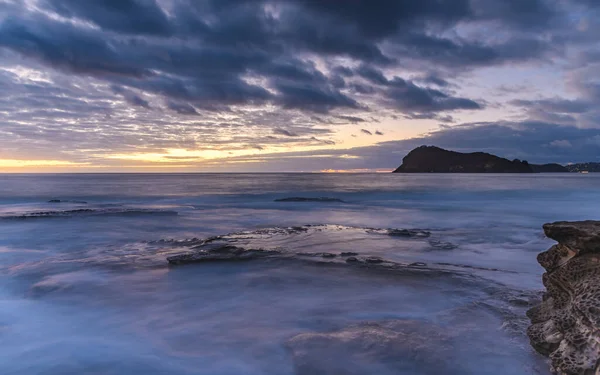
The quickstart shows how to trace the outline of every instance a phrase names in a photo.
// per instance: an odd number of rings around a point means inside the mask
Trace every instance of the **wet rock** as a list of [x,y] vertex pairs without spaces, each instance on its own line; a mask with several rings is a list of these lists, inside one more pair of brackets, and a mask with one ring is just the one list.
[[409,263],[409,267],[423,267],[427,266],[427,264],[422,262],[415,262],[410,264]]
[[366,263],[375,264],[383,263],[384,261],[384,260],[378,257],[368,257],[364,259]]
[[85,201],[71,200],[64,200],[56,199],[52,199],[47,202],[49,203],[71,203],[82,204],[86,204],[89,203]]
[[340,199],[336,198],[326,197],[290,197],[286,198],[282,198],[273,200],[276,202],[333,202],[344,203],[344,201]]
[[387,232],[388,235],[396,237],[429,237],[431,233],[427,231],[420,230],[398,229],[388,229]]
[[[168,259],[171,264],[177,264],[221,260],[252,259],[259,257],[279,255],[287,259],[302,257],[311,258],[323,258],[337,261],[338,253],[329,252],[333,243],[340,242],[334,246],[352,246],[353,240],[360,240],[373,236],[387,236],[389,232],[402,234],[389,241],[416,240],[420,237],[428,236],[429,232],[418,230],[364,228],[339,225],[306,225],[300,226],[262,228],[250,231],[243,231],[201,239],[194,238],[181,241],[171,240],[160,240],[149,243],[167,247],[189,247],[189,253],[174,255]],[[377,257],[372,257],[359,261],[357,252],[350,251],[344,252],[340,251],[339,256],[346,258],[338,261],[357,262],[366,262],[371,264],[382,263],[393,263]],[[303,244],[307,238],[315,245],[310,247],[313,252],[297,251],[307,249]]]
[[352,256],[353,257],[348,257],[346,260],[347,263],[357,263],[361,261],[357,258]]
[[246,249],[230,245],[218,245],[213,247],[207,246],[201,251],[190,253],[176,255],[167,257],[169,264],[176,265],[194,263],[221,261],[231,261],[248,260],[275,255],[281,252],[274,250],[250,249]]
[[600,373],[600,221],[583,221],[581,222],[558,222],[544,225],[545,235],[559,242],[547,251],[538,255],[538,261],[547,271],[542,278],[546,291],[542,302],[526,312],[532,323],[527,332],[533,347],[540,353],[550,357],[554,371],[561,375],[592,375]]
[[334,258],[338,255],[331,253],[322,252],[320,253],[297,253],[295,254],[299,256],[312,257],[333,258]]
[[458,246],[454,244],[448,242],[444,242],[439,240],[430,240],[429,242],[430,246],[437,249],[446,250],[452,250],[457,248]]

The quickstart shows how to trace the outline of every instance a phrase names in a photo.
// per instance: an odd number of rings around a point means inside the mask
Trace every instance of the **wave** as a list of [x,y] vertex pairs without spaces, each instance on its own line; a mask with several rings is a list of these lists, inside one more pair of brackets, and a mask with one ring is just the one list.
[[38,211],[14,214],[15,213],[10,213],[0,216],[1,219],[10,220],[24,220],[31,219],[54,218],[87,217],[85,216],[121,216],[154,215],[165,215],[169,216],[178,214],[176,211],[156,209],[130,208],[81,208],[83,209],[58,210]]

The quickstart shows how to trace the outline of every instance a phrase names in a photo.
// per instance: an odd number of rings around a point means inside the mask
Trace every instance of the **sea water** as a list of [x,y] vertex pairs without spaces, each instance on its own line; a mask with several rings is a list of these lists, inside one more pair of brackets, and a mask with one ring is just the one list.
[[[355,374],[548,374],[546,361],[528,346],[525,311],[540,299],[542,270],[535,257],[554,243],[543,236],[542,223],[560,220],[600,219],[600,175],[556,174],[515,175],[285,174],[91,174],[23,175],[0,175],[0,374],[103,374],[204,374],[208,375],[269,374]],[[187,242],[236,232],[259,237],[262,244],[283,249],[294,256],[238,262],[215,262],[173,267],[165,260],[171,254],[186,250]],[[303,260],[294,253],[353,252],[415,267],[355,266],[336,255],[337,262]],[[377,235],[390,228],[423,230],[432,234],[426,240]],[[265,229],[294,227],[320,224],[324,230],[272,235]],[[308,198],[298,202],[275,202],[288,197]],[[310,200],[319,197],[333,198],[337,201]]]

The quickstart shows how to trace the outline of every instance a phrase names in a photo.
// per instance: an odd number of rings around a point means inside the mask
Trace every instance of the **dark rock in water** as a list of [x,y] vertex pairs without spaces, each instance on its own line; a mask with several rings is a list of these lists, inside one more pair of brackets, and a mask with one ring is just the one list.
[[86,204],[89,202],[83,201],[71,200],[67,200],[51,199],[53,200],[49,200],[48,203],[71,203],[82,204]]
[[409,266],[414,267],[423,267],[427,266],[427,264],[422,262],[416,262],[409,264]]
[[427,231],[418,230],[400,229],[387,229],[387,234],[391,236],[404,237],[429,237],[431,233]]
[[527,332],[533,347],[540,353],[550,357],[554,371],[561,375],[592,375],[600,373],[600,221],[583,221],[581,222],[558,222],[544,225],[545,234],[559,243],[547,251],[538,255],[538,261],[547,271],[542,278],[546,291],[542,303],[526,312],[532,323]]
[[290,198],[286,198],[276,199],[273,201],[278,202],[333,202],[344,203],[344,201],[340,199],[336,198],[326,197],[289,197]]
[[73,209],[75,210],[57,211],[41,211],[24,214],[17,218],[30,218],[51,217],[68,216],[70,215],[86,213],[93,213],[97,210],[89,209]]
[[384,261],[384,260],[378,257],[367,257],[365,260],[366,263],[374,264],[383,263]]
[[433,248],[445,250],[452,250],[457,248],[458,246],[449,242],[445,242],[438,240],[430,240],[429,243]]
[[230,245],[218,245],[211,248],[207,247],[204,251],[201,251],[171,256],[167,258],[168,262],[173,265],[178,265],[182,264],[206,262],[223,261],[231,261],[248,260],[265,257],[272,255],[279,254],[279,251],[272,250],[250,249],[246,249]]
[[[426,245],[428,240],[429,232],[418,230],[364,228],[338,225],[307,225],[305,226],[263,228],[251,231],[243,231],[208,238],[177,241],[156,241],[164,249],[168,247],[173,255],[167,258],[170,264],[178,264],[217,261],[242,260],[266,257],[291,260],[293,259],[326,263],[345,264],[343,263],[367,264],[372,268],[380,267],[387,269],[409,269],[407,264],[379,257],[380,253],[369,253],[368,248],[361,252],[363,256],[359,258],[359,253],[352,251],[340,251],[347,249],[339,246],[350,246],[349,250],[353,250],[355,241],[361,241],[368,238],[380,238],[390,246],[408,241],[415,243],[421,242],[420,246]],[[187,247],[190,252],[183,254],[173,249]],[[338,253],[330,252],[333,246],[338,249]],[[410,272],[416,271],[411,267]],[[311,244],[307,246],[305,240]],[[307,253],[306,249],[313,250]]]
[[337,255],[333,253],[325,253],[321,252],[323,253],[297,253],[295,254],[299,256],[314,257],[331,258],[335,258]]
[[412,151],[404,157],[402,165],[393,172],[396,173],[533,173],[533,169],[526,161],[514,160],[513,161],[483,152],[465,153],[461,153],[447,150],[433,146],[420,146]]

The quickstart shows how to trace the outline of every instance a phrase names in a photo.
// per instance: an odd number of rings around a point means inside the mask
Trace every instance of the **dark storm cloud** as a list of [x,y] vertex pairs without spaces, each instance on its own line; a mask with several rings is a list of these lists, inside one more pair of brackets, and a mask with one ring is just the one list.
[[356,71],[357,74],[362,77],[374,84],[383,85],[388,85],[389,81],[384,75],[383,72],[375,67],[369,65],[363,64]]
[[598,106],[600,99],[595,100],[591,97],[572,100],[557,98],[533,100],[515,100],[510,103],[523,108],[530,119],[566,125],[575,125],[579,124],[586,127],[600,127],[600,111],[598,111]]
[[374,39],[387,37],[394,34],[401,28],[420,23],[424,20],[435,21],[442,23],[450,23],[469,16],[472,11],[468,0],[433,0],[411,1],[383,0],[357,1],[349,1],[340,6],[340,2],[335,0],[312,1],[308,0],[296,0],[307,8],[325,16],[330,20],[353,26],[366,36]]
[[335,117],[339,119],[345,120],[353,124],[365,122],[367,122],[368,121],[363,118],[355,116],[340,115]]
[[360,94],[367,95],[374,94],[376,91],[374,87],[368,85],[364,85],[359,83],[351,83],[350,87],[355,93]]
[[199,115],[199,114],[196,109],[192,106],[186,103],[183,103],[171,101],[167,102],[167,107],[172,110],[180,114],[187,115]]
[[404,80],[396,76],[389,84],[389,88],[385,90],[385,97],[391,102],[393,106],[403,111],[413,112],[413,111],[426,113],[430,112],[451,111],[460,109],[473,110],[481,109],[482,105],[470,99],[452,96],[439,90],[428,88],[420,87],[410,81]]
[[102,28],[119,32],[138,34],[161,35],[170,35],[172,28],[166,15],[158,5],[155,0],[106,0],[100,1],[94,0],[90,1],[68,0],[43,0],[42,5],[66,17],[83,19],[91,22]]
[[446,87],[450,85],[448,81],[444,79],[439,77],[438,75],[429,73],[431,74],[429,74],[422,78],[423,82],[430,84],[436,85],[440,87]]
[[142,98],[135,93],[122,87],[115,85],[111,86],[113,93],[122,95],[126,102],[132,105],[142,107],[150,110],[150,105],[148,101]]
[[347,67],[343,66],[337,66],[332,69],[333,72],[345,77],[352,77],[354,74],[353,70]]
[[560,9],[555,2],[544,0],[505,0],[501,1],[491,0],[473,0],[474,17],[483,20],[498,20],[507,23],[512,26],[527,29],[538,29],[550,26],[556,26],[551,24],[560,20]]
[[335,141],[329,140],[325,140],[319,139],[315,137],[313,137],[309,138],[313,141],[317,142],[318,144],[327,145],[335,145],[336,143]]
[[557,98],[553,99],[533,100],[514,100],[511,104],[527,108],[534,108],[550,112],[561,113],[581,113],[589,111],[593,106],[593,104],[584,100],[571,100]]
[[138,78],[151,74],[147,68],[134,65],[127,61],[128,57],[123,47],[112,45],[98,31],[78,28],[71,24],[59,23],[45,17],[38,17],[22,20],[15,17],[9,17],[0,24],[0,46],[11,49],[26,57],[35,59],[56,68],[78,73],[104,77],[113,75],[132,76]]
[[280,35],[287,45],[302,51],[307,51],[330,56],[347,56],[362,61],[380,64],[387,64],[393,61],[390,57],[384,55],[378,45],[363,35],[352,24],[333,22],[320,14],[309,14],[301,10],[297,12],[282,13],[282,18]]
[[279,128],[274,128],[273,131],[274,134],[281,135],[289,137],[296,137],[299,135],[295,133],[285,129]]
[[[365,95],[376,95],[381,92],[355,82],[348,84],[343,77],[353,77],[353,70],[342,65],[331,68],[335,74],[328,76],[311,62],[295,57],[294,53],[309,52],[324,56],[347,57],[362,63],[356,73],[376,85],[388,85],[387,77],[372,64],[388,67],[396,64],[396,59],[405,57],[458,68],[472,64],[495,64],[507,61],[540,57],[548,50],[547,44],[534,33],[511,36],[498,43],[436,36],[427,25],[435,25],[441,32],[460,23],[490,22],[528,29],[527,24],[545,25],[557,17],[557,10],[541,0],[508,1],[502,4],[487,0],[427,0],[416,2],[389,0],[347,2],[341,8],[338,1],[277,0],[173,1],[168,6],[153,0],[112,0],[108,1],[44,0],[39,3],[40,8],[71,20],[88,22],[98,27],[58,20],[37,12],[16,11],[2,22],[0,45],[56,68],[107,79],[114,83],[188,102],[195,106],[222,104],[258,104],[270,101],[285,107],[323,113],[338,108],[357,108],[358,102],[340,90],[348,86],[354,92]],[[479,108],[469,99],[437,96],[438,100],[422,99],[433,92],[420,92],[421,99],[406,98],[418,94],[414,86],[405,94],[393,91],[383,95],[400,103],[394,107],[401,110],[410,109],[415,102],[417,110],[434,111]],[[276,95],[257,84],[248,83],[247,76],[267,77]],[[444,77],[434,77],[426,83],[444,86]],[[279,4],[276,17],[268,9],[267,4]],[[385,55],[380,44],[384,42],[390,44]]]
[[412,65],[421,65],[426,64],[428,68],[435,68],[444,67],[451,70],[460,71],[472,69],[478,67],[499,65],[509,63],[516,63],[539,60],[559,51],[562,45],[542,39],[535,35],[525,36],[517,34],[499,42],[488,42],[473,40],[466,40],[459,38],[452,39],[445,37],[422,33],[398,36],[393,47],[395,54],[404,56],[415,61]]
[[414,82],[405,80],[397,76],[392,79],[385,77],[382,71],[374,67],[362,64],[356,71],[358,75],[364,78],[373,84],[385,87],[380,91],[390,105],[395,108],[403,111],[422,112],[426,113],[444,111],[452,111],[461,109],[474,110],[483,108],[479,103],[467,98],[454,97],[439,90],[418,86]]
[[355,100],[333,88],[325,86],[313,86],[313,85],[278,82],[274,85],[281,95],[277,98],[277,102],[285,108],[309,110],[320,113],[326,113],[332,109],[340,107],[353,108],[359,108],[359,104]]

